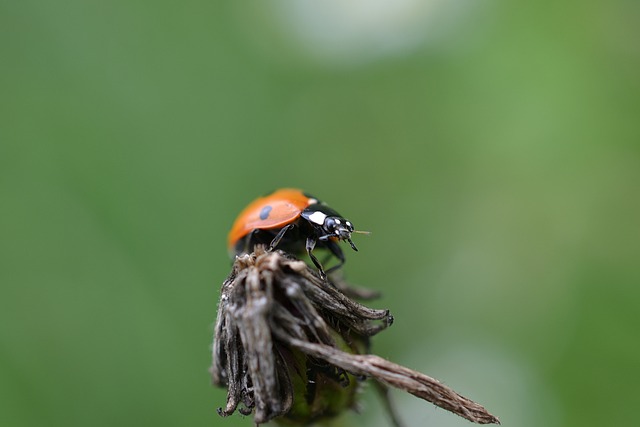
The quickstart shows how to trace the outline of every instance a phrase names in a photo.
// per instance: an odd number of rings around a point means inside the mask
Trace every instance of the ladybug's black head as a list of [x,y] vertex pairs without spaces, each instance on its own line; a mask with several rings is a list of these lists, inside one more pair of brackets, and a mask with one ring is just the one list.
[[318,239],[321,240],[327,240],[330,238],[336,238],[344,241],[348,241],[353,250],[357,251],[357,248],[351,239],[351,233],[355,230],[351,222],[339,216],[328,216],[324,221],[322,228],[326,234]]
[[337,237],[341,240],[346,240],[350,241],[351,233],[355,230],[351,222],[341,217],[337,216],[330,216],[325,219],[322,229],[323,228],[325,232],[333,237]]
[[313,224],[317,231],[319,241],[326,241],[332,239],[337,239],[349,242],[354,251],[358,251],[355,245],[351,240],[351,233],[354,232],[354,225],[348,220],[339,215],[336,211],[323,204],[317,204],[310,206],[302,212],[301,216]]

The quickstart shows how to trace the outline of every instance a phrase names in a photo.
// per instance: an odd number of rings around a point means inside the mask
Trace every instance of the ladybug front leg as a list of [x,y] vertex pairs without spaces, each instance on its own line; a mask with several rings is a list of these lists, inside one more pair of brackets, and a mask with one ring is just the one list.
[[280,242],[286,233],[288,231],[295,227],[295,224],[288,224],[280,230],[277,234],[272,240],[269,246],[268,251],[272,251]]
[[253,249],[256,243],[256,238],[260,231],[259,229],[254,229],[244,238],[243,249],[243,253],[247,254],[248,253]]
[[315,247],[316,243],[316,239],[313,237],[308,237],[306,240],[306,249],[309,256],[316,267],[318,268],[320,276],[323,280],[326,280],[326,275],[319,260],[312,254],[312,252]]

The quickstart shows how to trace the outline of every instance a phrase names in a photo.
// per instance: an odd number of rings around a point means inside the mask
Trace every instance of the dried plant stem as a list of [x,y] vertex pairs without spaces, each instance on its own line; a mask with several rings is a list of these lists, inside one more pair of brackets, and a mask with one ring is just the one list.
[[405,391],[478,424],[500,424],[499,419],[491,414],[482,406],[460,395],[437,380],[426,375],[394,363],[372,354],[356,355],[343,352],[335,348],[326,345],[307,342],[288,336],[277,329],[274,334],[279,338],[308,355],[323,359],[353,374],[371,377],[386,384]]

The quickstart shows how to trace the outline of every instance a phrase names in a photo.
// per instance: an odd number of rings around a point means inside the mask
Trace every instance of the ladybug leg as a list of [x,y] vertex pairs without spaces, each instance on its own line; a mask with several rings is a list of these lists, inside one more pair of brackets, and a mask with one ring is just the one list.
[[268,251],[273,251],[271,250],[275,249],[286,233],[288,231],[295,227],[295,224],[288,224],[280,230],[277,234],[272,240],[269,246]]
[[245,237],[244,242],[244,253],[249,253],[251,248],[255,247],[256,239],[256,235],[257,237],[258,233],[260,230],[256,229],[251,231],[249,235]]
[[318,269],[320,275],[323,280],[326,280],[326,275],[319,260],[312,254],[312,252],[315,247],[316,243],[316,239],[313,237],[308,237],[306,241],[306,249],[309,256],[314,264]]

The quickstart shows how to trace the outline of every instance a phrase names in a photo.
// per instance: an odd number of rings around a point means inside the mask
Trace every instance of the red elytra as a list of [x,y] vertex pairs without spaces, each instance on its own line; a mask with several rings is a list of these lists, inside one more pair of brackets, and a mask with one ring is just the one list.
[[[239,240],[243,238],[255,230],[265,230],[281,228],[288,224],[292,223],[298,219],[302,211],[310,205],[317,202],[317,200],[309,197],[300,190],[291,188],[284,188],[276,191],[266,196],[258,198],[252,202],[239,214],[232,227],[228,235],[228,248],[232,250]],[[266,218],[263,212],[270,207]]]

